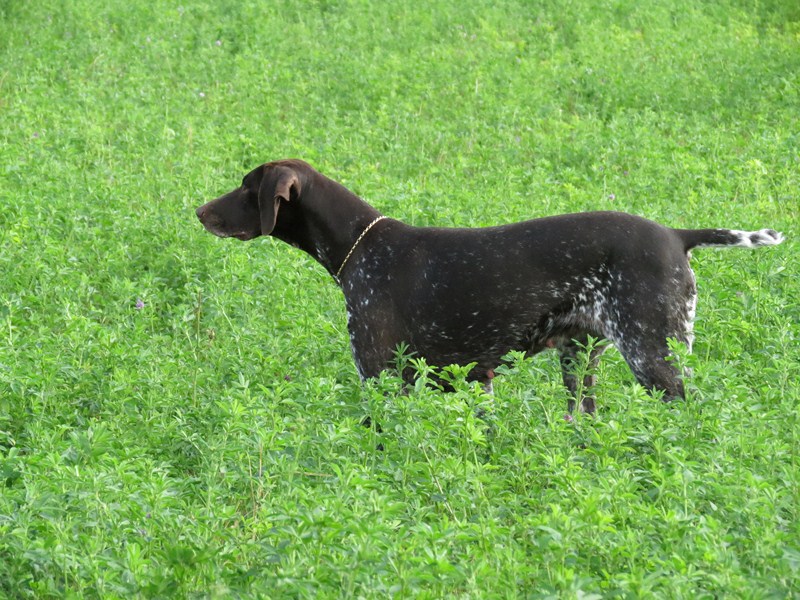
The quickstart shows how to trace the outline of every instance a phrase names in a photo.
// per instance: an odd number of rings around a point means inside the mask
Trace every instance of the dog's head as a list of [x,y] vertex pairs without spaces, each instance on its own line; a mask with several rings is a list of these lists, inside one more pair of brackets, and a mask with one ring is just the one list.
[[275,227],[279,211],[283,203],[297,201],[302,189],[301,161],[280,161],[259,166],[244,177],[241,186],[230,192],[203,205],[196,209],[197,217],[208,231],[220,237],[234,237],[241,240],[248,240],[264,235],[270,235]]

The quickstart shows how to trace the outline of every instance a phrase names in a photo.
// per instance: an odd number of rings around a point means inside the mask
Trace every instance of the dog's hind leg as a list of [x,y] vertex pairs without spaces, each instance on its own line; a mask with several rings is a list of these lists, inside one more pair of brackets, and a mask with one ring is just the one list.
[[[597,345],[587,348],[589,340],[589,335],[582,335],[563,344],[558,349],[563,382],[572,396],[568,401],[568,410],[571,414],[577,405],[580,412],[593,414],[596,408],[593,390],[596,383],[596,376],[595,371],[599,361],[600,357],[607,347],[605,344]],[[588,352],[586,362],[582,364],[581,354]],[[579,378],[582,374],[582,378],[579,386]]]
[[663,341],[649,340],[641,340],[627,339],[619,345],[619,349],[632,371],[638,382],[652,393],[657,392],[663,392],[662,400],[667,401],[685,397],[683,382],[678,368],[666,359],[671,355],[664,336]]
[[639,383],[651,392],[663,392],[663,401],[685,397],[684,386],[678,365],[668,359],[672,356],[666,340],[672,338],[683,343],[691,350],[696,301],[696,287],[694,275],[682,255],[681,261],[672,268],[669,279],[665,276],[658,280],[640,280],[627,289],[621,289],[615,298],[623,298],[610,307],[612,340],[626,361]]
[[642,309],[621,314],[618,324],[618,337],[613,341],[630,368],[639,383],[651,392],[663,392],[662,400],[666,401],[685,397],[683,381],[677,364],[669,360],[671,353],[667,343],[668,337],[691,346],[691,324],[681,311],[667,311],[649,312]]

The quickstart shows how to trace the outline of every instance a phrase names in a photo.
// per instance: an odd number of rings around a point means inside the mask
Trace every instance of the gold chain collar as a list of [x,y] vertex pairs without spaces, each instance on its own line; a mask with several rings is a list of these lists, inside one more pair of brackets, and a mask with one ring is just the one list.
[[370,229],[380,221],[387,218],[386,216],[379,216],[370,223],[362,232],[356,240],[345,257],[340,266],[335,276],[337,280],[338,280],[345,266],[353,253],[367,233],[371,230]]

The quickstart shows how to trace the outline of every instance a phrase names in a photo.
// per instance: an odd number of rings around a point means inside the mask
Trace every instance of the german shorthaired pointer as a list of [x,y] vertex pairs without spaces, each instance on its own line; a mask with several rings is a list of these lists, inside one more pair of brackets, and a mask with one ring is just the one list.
[[[575,398],[579,389],[591,389],[595,379],[589,375],[580,387],[573,369],[578,350],[592,337],[608,339],[619,349],[639,383],[651,391],[663,392],[663,399],[684,396],[683,384],[677,368],[664,358],[669,357],[668,336],[691,346],[696,299],[695,277],[689,265],[689,249],[701,246],[736,246],[750,248],[779,244],[784,236],[770,228],[754,232],[722,229],[675,230],[633,215],[614,212],[591,212],[541,218],[513,224],[482,228],[419,228],[386,217],[338,183],[322,175],[301,160],[283,160],[262,165],[245,176],[240,187],[196,209],[196,214],[207,230],[218,236],[247,240],[270,234],[312,255],[339,283],[345,297],[352,351],[360,378],[374,377],[391,363],[397,346],[403,343],[434,366],[476,363],[469,376],[490,388],[493,370],[512,349],[532,354],[551,347],[559,351],[565,384]],[[569,401],[570,412],[580,400],[580,411],[595,412],[594,399],[586,397]],[[604,346],[593,349],[589,362],[595,364]]]

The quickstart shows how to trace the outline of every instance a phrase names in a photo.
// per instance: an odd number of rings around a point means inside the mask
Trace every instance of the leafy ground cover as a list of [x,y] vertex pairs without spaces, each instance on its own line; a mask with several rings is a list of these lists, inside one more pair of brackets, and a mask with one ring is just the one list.
[[[800,594],[798,415],[799,384],[797,244],[800,177],[800,10],[789,1],[651,2],[431,2],[421,5],[352,0],[211,2],[135,1],[28,3],[2,0],[0,12],[0,597],[465,597],[785,597]],[[245,244],[210,237],[196,221],[192,208],[237,184],[242,174],[262,161],[302,157],[391,215],[415,224],[480,226],[578,210],[620,209],[676,226],[775,227],[789,236],[781,247],[761,250],[698,250],[693,261],[700,287],[697,333],[689,401],[664,407],[637,388],[618,354],[609,351],[599,369],[598,418],[564,421],[566,399],[553,356],[512,357],[490,398],[456,378],[458,393],[446,395],[421,387],[404,396],[391,374],[362,388],[349,357],[342,296],[328,276],[307,257],[271,239]],[[369,413],[384,425],[381,436],[358,424]]]

